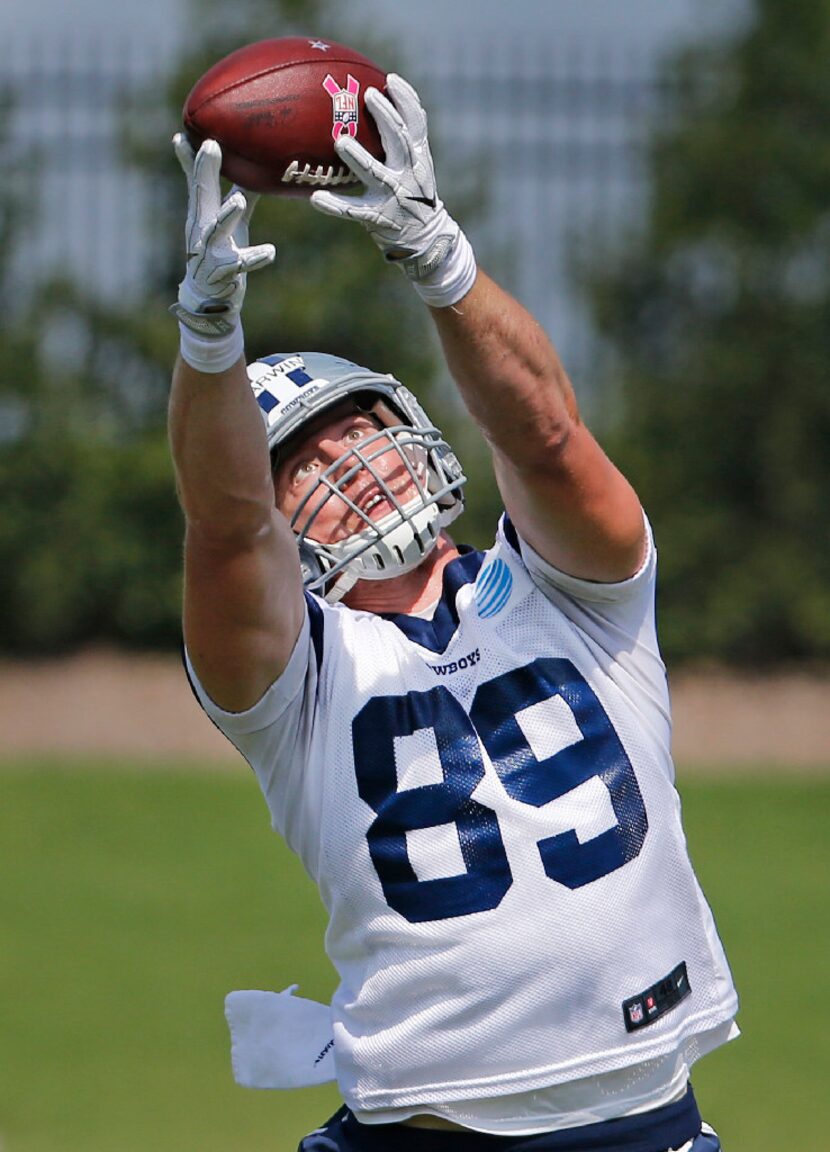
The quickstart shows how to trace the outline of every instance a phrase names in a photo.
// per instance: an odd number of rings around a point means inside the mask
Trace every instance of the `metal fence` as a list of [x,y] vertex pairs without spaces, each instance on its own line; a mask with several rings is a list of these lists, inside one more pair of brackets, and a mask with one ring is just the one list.
[[[536,314],[557,343],[574,376],[587,386],[606,375],[605,357],[569,268],[573,245],[589,251],[607,243],[642,215],[648,189],[644,147],[662,99],[658,60],[647,50],[525,42],[514,50],[503,44],[484,44],[470,36],[462,45],[439,41],[429,57],[407,71],[429,107],[442,193],[452,206],[449,189],[476,181],[483,185],[487,210],[467,228],[481,260]],[[77,41],[64,45],[41,40],[36,45],[6,44],[0,62],[6,89],[13,94],[10,118],[12,141],[39,154],[37,193],[30,212],[35,225],[20,276],[29,285],[62,267],[107,297],[140,298],[151,282],[158,257],[146,217],[154,193],[147,177],[125,163],[119,126],[122,114],[158,123],[159,148],[164,148],[172,126],[157,94],[172,64],[169,51],[154,52],[145,45]]]

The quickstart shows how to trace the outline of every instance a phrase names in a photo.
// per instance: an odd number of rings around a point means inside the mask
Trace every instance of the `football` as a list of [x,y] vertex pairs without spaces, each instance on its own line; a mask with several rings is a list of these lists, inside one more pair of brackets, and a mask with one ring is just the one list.
[[384,155],[375,122],[365,109],[364,98],[367,87],[385,90],[386,74],[368,58],[344,45],[322,39],[292,37],[263,40],[236,50],[216,63],[195,83],[183,106],[183,127],[188,140],[196,150],[206,138],[216,139],[223,151],[222,175],[247,190],[284,196],[308,196],[317,188],[344,188],[359,182],[334,152],[334,141],[343,133],[354,137],[379,159]]

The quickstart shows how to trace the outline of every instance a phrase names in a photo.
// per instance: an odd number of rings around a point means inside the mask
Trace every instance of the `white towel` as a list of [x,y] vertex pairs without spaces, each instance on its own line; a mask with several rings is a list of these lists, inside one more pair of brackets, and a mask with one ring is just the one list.
[[333,1034],[330,1006],[295,996],[296,984],[279,993],[256,990],[242,990],[229,993],[225,1000],[225,1015],[231,1032],[231,1056],[234,1079],[242,1086],[253,1088],[286,1089],[327,1083],[335,1079]]

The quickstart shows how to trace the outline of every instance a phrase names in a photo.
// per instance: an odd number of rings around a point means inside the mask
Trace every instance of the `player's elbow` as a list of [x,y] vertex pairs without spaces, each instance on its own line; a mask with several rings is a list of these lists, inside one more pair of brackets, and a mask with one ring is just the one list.
[[567,469],[576,424],[567,415],[558,420],[528,428],[526,434],[520,437],[515,449],[510,458],[514,469],[519,473],[538,476],[556,476]]

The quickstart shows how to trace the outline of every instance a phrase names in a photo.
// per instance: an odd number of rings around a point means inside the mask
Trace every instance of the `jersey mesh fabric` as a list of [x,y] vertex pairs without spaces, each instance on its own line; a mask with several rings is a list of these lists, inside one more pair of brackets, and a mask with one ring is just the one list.
[[[341,979],[332,1004],[338,1082],[349,1107],[362,1112],[521,1093],[625,1068],[676,1051],[690,1038],[731,1020],[738,1003],[712,917],[689,863],[673,781],[666,683],[654,632],[654,554],[635,578],[620,585],[593,585],[563,578],[500,533],[493,550],[464,555],[446,568],[444,598],[431,622],[381,617],[311,600],[310,618],[284,676],[249,713],[229,716],[201,695],[204,706],[255,768],[275,823],[317,881],[330,918],[325,945]],[[691,994],[646,1027],[627,1032],[622,1003],[665,977],[685,961]]]

